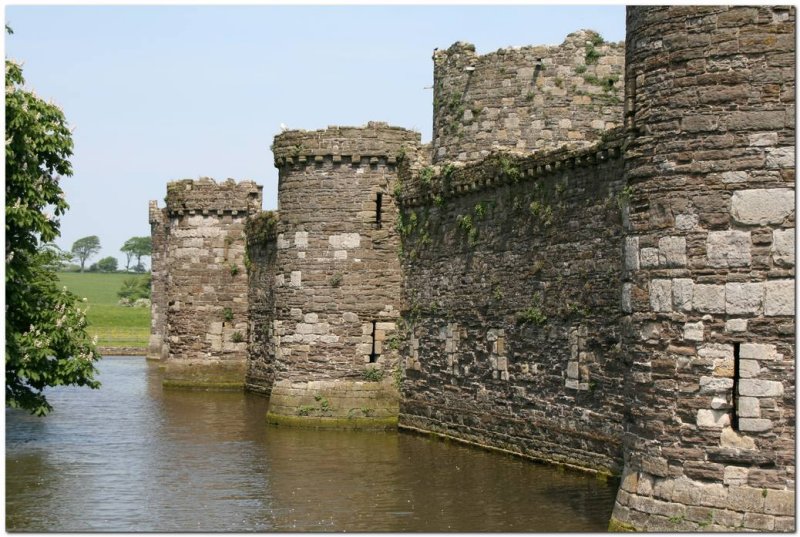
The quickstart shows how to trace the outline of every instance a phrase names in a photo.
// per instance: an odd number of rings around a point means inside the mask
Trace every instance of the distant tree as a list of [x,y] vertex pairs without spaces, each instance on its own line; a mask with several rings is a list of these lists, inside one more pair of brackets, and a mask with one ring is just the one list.
[[114,256],[109,256],[100,260],[96,263],[97,269],[101,272],[115,272],[118,267],[118,261]]
[[99,357],[94,344],[87,335],[85,313],[78,305],[77,297],[58,284],[55,268],[63,262],[63,256],[46,244],[60,235],[58,218],[68,207],[59,183],[60,177],[73,175],[69,160],[73,145],[70,130],[62,111],[24,88],[21,65],[6,59],[5,138],[5,241],[6,247],[5,288],[5,340],[6,406],[26,409],[37,415],[45,415],[51,408],[43,392],[47,386],[70,385],[97,387],[94,363]]
[[100,251],[100,239],[96,236],[87,236],[74,242],[71,249],[72,254],[78,259],[81,267],[81,272],[83,272],[86,260]]
[[128,271],[130,267],[131,258],[136,257],[137,261],[137,265],[133,268],[137,272],[143,272],[144,269],[141,263],[141,257],[150,256],[152,252],[152,239],[148,236],[144,236],[140,237],[132,237],[123,244],[121,251],[126,254],[126,271]]

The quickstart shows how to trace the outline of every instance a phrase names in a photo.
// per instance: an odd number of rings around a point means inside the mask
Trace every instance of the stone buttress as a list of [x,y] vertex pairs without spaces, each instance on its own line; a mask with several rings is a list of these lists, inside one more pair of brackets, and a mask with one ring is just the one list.
[[655,531],[732,530],[793,531],[795,521],[795,182],[795,10],[791,7],[718,7],[674,6],[627,8],[626,125],[632,138],[627,151],[626,176],[629,199],[622,306],[627,315],[625,348],[630,369],[626,381],[625,470],[613,514],[612,527]]
[[158,343],[159,333],[155,329],[161,328],[161,356],[165,357],[164,386],[199,388],[241,389],[244,383],[248,334],[248,280],[244,262],[245,246],[244,227],[246,218],[261,209],[261,187],[250,181],[237,182],[230,180],[219,184],[210,179],[173,181],[167,184],[166,209],[159,211],[155,202],[151,202],[151,219],[155,249],[159,252],[159,258],[154,261],[154,292],[166,298],[153,300],[154,348]]
[[401,272],[397,252],[400,243],[394,229],[397,211],[393,199],[398,160],[404,153],[404,147],[416,148],[420,134],[381,123],[370,123],[363,128],[335,127],[317,131],[288,131],[275,138],[273,151],[279,174],[278,193],[280,216],[277,226],[277,252],[274,279],[276,308],[273,330],[275,365],[268,417],[269,422],[310,426],[358,427],[394,426],[397,418],[398,394],[395,379],[398,356],[393,340],[400,311]]

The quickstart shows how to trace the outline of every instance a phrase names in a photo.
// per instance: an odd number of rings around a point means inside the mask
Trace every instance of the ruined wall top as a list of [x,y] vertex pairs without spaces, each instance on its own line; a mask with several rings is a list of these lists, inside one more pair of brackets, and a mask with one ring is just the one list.
[[476,54],[474,45],[458,41],[447,49],[434,51],[434,88],[433,161],[478,161],[493,150],[500,149],[528,152],[541,149],[553,149],[565,143],[589,145],[599,139],[603,132],[621,125],[624,76],[624,43],[608,43],[593,30],[581,30],[568,35],[562,44],[505,48],[483,55]]
[[272,148],[277,169],[291,163],[303,164],[309,162],[321,162],[327,158],[340,163],[344,158],[355,164],[360,163],[361,158],[376,159],[384,159],[389,163],[395,163],[404,146],[417,146],[421,140],[420,133],[380,122],[369,122],[366,126],[354,127],[331,126],[327,128],[313,131],[299,130],[286,131],[276,136]]
[[231,178],[219,183],[209,178],[201,178],[197,180],[188,179],[169,182],[167,186],[166,210],[169,215],[197,214],[237,214],[241,212],[245,214],[252,214],[261,210],[263,187],[252,181],[242,181],[238,183]]

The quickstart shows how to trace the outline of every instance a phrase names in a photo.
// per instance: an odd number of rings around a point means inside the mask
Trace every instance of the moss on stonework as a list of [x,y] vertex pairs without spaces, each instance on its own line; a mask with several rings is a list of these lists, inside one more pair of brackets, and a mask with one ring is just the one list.
[[393,430],[397,428],[397,417],[373,418],[350,417],[346,418],[307,416],[290,416],[275,414],[269,411],[266,416],[266,421],[271,424],[283,426],[309,428],[341,429],[358,430]]
[[200,381],[178,380],[162,380],[162,387],[172,389],[202,390],[205,391],[242,391],[244,388],[244,382],[208,382]]
[[630,524],[619,520],[613,517],[609,520],[608,531],[611,532],[635,532],[639,531],[637,528]]

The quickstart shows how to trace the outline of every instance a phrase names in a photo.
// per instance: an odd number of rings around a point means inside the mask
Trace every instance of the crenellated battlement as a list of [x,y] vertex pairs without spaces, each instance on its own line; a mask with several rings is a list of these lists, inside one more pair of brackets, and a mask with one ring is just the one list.
[[340,163],[353,166],[369,164],[395,165],[405,146],[419,146],[421,138],[420,133],[403,128],[390,126],[382,122],[370,122],[364,127],[349,127],[331,126],[325,129],[311,131],[301,130],[286,131],[276,136],[272,148],[277,169],[287,165],[304,165],[328,163]]
[[262,194],[262,186],[248,180],[237,182],[232,178],[219,183],[210,178],[202,178],[197,180],[187,179],[169,182],[167,186],[166,207],[167,213],[171,216],[193,215],[197,214],[208,215],[239,214],[237,213],[251,214],[261,210]]

